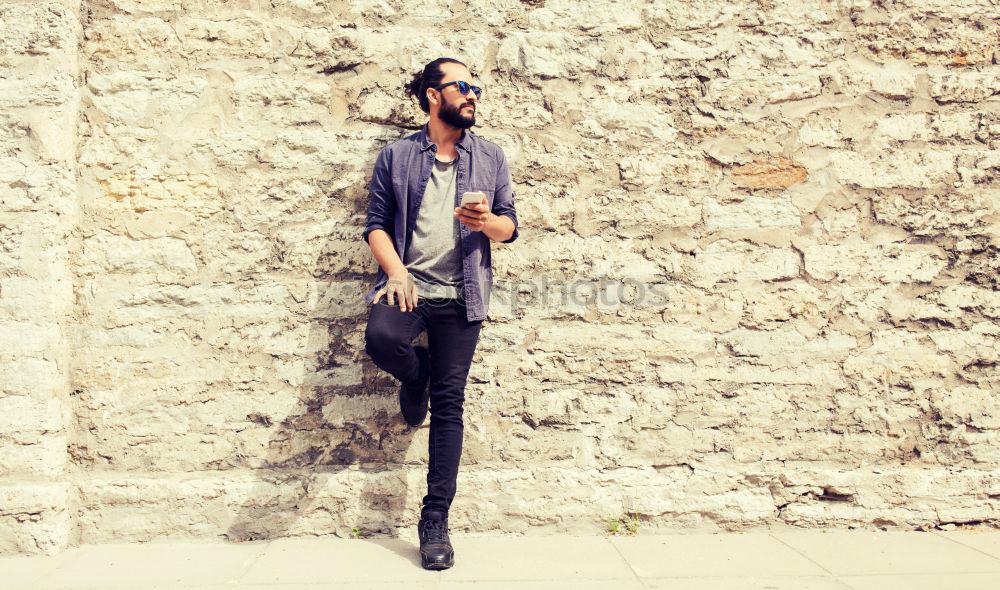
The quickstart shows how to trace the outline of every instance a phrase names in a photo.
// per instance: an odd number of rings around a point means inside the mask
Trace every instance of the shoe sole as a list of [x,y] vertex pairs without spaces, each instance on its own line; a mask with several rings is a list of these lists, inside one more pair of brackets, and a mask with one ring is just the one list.
[[454,558],[453,556],[446,561],[428,561],[421,553],[421,557],[422,567],[426,569],[438,570],[447,569],[454,566]]

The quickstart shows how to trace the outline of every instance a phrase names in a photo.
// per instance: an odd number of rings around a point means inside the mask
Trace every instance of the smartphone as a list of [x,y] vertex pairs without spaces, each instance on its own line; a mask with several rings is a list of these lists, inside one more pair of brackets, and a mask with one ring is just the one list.
[[462,196],[461,206],[463,207],[469,204],[476,204],[481,202],[485,197],[485,193],[479,191],[474,192],[464,192]]

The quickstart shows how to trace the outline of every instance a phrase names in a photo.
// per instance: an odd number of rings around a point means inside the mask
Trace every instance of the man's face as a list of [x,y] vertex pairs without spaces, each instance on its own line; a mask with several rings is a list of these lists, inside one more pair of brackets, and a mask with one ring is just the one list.
[[[439,90],[440,104],[438,115],[441,121],[456,128],[463,129],[471,127],[476,123],[475,116],[478,99],[470,88],[466,96],[461,95],[457,85],[453,84]],[[468,69],[460,64],[446,63],[440,66],[445,75],[440,83],[463,80],[472,85],[478,85],[478,81],[474,80]]]

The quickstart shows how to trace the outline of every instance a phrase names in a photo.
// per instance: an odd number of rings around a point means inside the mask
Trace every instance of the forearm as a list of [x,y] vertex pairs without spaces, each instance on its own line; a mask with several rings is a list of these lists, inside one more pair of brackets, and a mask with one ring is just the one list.
[[492,240],[497,241],[501,241],[509,239],[512,235],[515,228],[514,223],[507,215],[497,215],[490,212],[486,221],[481,231]]
[[372,253],[379,265],[386,274],[392,274],[406,269],[404,265],[395,249],[392,239],[388,233],[381,229],[375,229],[368,234],[368,242]]

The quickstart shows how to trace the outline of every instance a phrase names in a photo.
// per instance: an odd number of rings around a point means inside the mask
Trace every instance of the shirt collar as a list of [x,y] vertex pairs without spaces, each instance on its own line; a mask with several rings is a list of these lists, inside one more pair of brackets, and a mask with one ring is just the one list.
[[[434,145],[429,138],[429,123],[425,123],[421,128],[420,134],[421,152],[427,149],[432,145]],[[456,142],[456,146],[462,147],[465,151],[470,152],[471,142],[471,132],[467,129],[463,129],[460,139]]]

